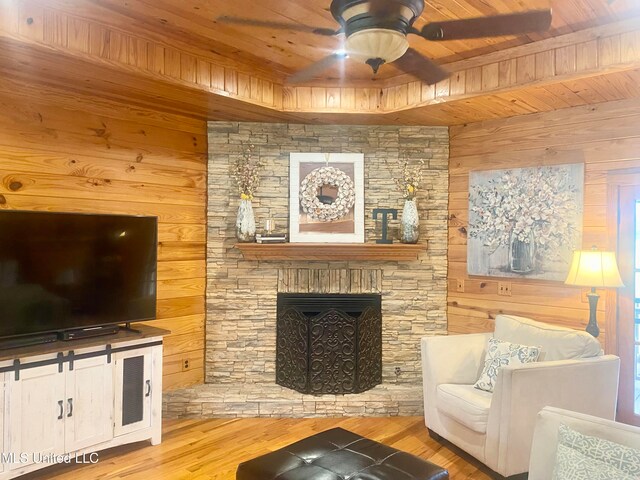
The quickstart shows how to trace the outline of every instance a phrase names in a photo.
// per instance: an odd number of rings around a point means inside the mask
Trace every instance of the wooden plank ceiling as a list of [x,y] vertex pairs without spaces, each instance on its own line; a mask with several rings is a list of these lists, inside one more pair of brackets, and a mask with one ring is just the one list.
[[3,73],[30,83],[90,90],[95,94],[152,104],[173,112],[211,119],[356,123],[458,124],[638,96],[637,79],[640,62],[640,28],[633,19],[640,18],[640,3],[634,0],[429,0],[416,27],[434,21],[553,8],[552,28],[547,32],[511,37],[499,37],[461,41],[432,42],[410,35],[410,46],[454,72],[452,77],[434,86],[426,85],[386,64],[374,80],[369,68],[351,61],[304,86],[287,86],[285,77],[339,48],[340,38],[328,38],[295,31],[225,24],[218,20],[222,15],[332,28],[336,26],[328,10],[330,0],[11,0],[0,3],[0,41],[5,47],[0,64]]
[[[331,0],[244,0],[240,1],[218,0],[114,0],[89,1],[67,0],[57,2],[75,13],[88,11],[100,18],[120,16],[129,20],[134,28],[154,31],[169,38],[188,39],[188,43],[204,50],[214,49],[224,55],[230,55],[246,63],[267,68],[277,77],[281,79],[340,48],[344,36],[324,37],[309,33],[241,25],[227,24],[217,20],[223,16],[227,16],[330,28],[338,26],[328,10]],[[420,19],[414,25],[419,28],[429,22],[519,12],[527,10],[553,8],[553,27],[547,32],[526,35],[441,42],[430,42],[415,36],[409,36],[411,47],[442,65],[543,39],[621,20],[637,13],[640,5],[636,0],[429,0]],[[374,81],[370,68],[348,60],[344,68],[334,68],[318,79],[319,84],[365,82],[369,84]],[[401,74],[392,63],[381,69],[376,80],[385,80]]]

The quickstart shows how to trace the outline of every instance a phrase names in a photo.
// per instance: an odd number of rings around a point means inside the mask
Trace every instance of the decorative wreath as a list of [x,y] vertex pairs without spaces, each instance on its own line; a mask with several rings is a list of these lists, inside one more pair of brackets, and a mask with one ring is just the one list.
[[[355,187],[351,178],[344,172],[337,168],[328,166],[315,169],[306,176],[301,183],[300,190],[300,201],[303,210],[310,218],[324,222],[329,222],[339,220],[347,215],[355,203]],[[324,185],[332,185],[338,189],[337,197],[333,203],[329,204],[322,203],[318,197],[318,189]]]

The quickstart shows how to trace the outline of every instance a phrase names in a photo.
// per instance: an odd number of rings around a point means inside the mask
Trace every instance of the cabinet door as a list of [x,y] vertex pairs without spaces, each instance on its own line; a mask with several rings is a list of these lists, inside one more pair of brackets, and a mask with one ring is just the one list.
[[67,453],[107,441],[113,438],[113,390],[114,374],[113,363],[107,363],[107,356],[102,356],[78,360],[73,363],[73,369],[67,373],[67,379],[65,403],[65,445]]
[[152,352],[150,348],[143,348],[124,352],[115,353],[116,370],[115,390],[115,437],[150,427],[151,423],[151,397],[153,392],[152,377]]
[[65,373],[60,373],[56,364],[21,370],[17,381],[14,373],[9,374],[7,381],[9,401],[9,410],[6,421],[9,425],[9,451],[19,460],[9,468],[19,468],[41,460],[42,456],[64,454],[64,429]]

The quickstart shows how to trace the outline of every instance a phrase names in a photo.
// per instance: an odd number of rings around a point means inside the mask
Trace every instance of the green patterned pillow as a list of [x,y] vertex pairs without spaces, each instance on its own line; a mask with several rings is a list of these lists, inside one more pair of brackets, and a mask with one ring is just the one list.
[[640,478],[640,450],[625,446],[605,439],[584,435],[561,423],[558,433],[558,447],[556,465],[554,471],[554,480],[636,480]]
[[498,370],[502,367],[509,365],[513,365],[534,362],[538,359],[541,348],[533,346],[526,346],[498,340],[494,338],[490,338],[488,342],[487,352],[485,357],[483,370],[478,380],[473,386],[478,389],[493,392],[497,376]]

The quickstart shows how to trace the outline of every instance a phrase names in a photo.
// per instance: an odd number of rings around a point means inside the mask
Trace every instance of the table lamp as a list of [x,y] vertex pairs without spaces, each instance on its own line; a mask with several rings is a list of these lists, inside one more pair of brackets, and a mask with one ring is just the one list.
[[616,262],[615,253],[611,251],[599,251],[594,247],[590,250],[576,250],[573,254],[573,258],[569,273],[564,283],[570,285],[587,287],[591,287],[591,291],[588,296],[590,311],[589,322],[585,330],[596,338],[599,334],[599,329],[596,318],[596,309],[599,296],[596,292],[596,288],[615,288],[624,286],[620,276]]

